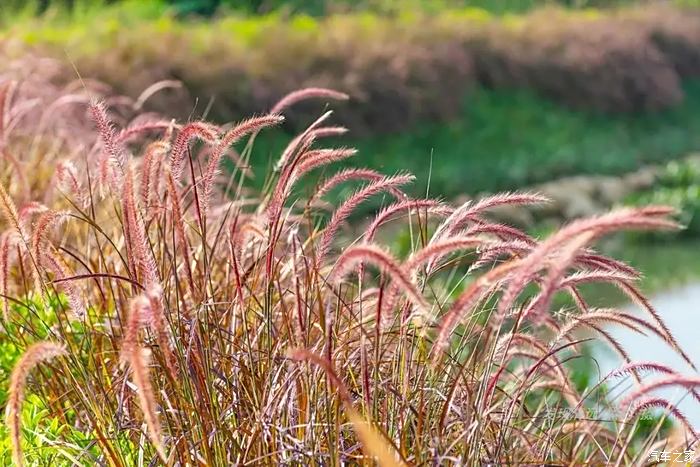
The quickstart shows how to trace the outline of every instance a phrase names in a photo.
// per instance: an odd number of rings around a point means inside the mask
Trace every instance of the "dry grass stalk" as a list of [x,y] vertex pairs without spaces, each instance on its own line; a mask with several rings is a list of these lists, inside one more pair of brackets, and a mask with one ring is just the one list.
[[24,463],[21,442],[21,417],[27,378],[34,367],[41,363],[68,354],[64,346],[53,342],[44,341],[33,344],[26,349],[13,369],[10,380],[8,399],[6,410],[6,423],[9,429],[12,448],[12,461],[18,467],[22,467]]
[[[148,430],[148,435],[162,461],[166,464],[168,463],[162,440],[162,432],[156,409],[157,405],[149,374],[150,350],[140,346],[138,336],[141,325],[146,319],[165,325],[155,315],[153,307],[151,297],[140,296],[132,301],[129,312],[126,332],[122,343],[122,361],[128,363],[131,375],[137,387],[137,391],[140,404]],[[152,298],[157,300],[157,296]]]

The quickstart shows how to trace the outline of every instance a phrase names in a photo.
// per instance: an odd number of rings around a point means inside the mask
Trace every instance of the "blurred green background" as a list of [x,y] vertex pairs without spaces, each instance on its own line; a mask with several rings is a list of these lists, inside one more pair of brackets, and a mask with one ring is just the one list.
[[[558,6],[570,8],[603,7],[620,6],[641,3],[637,0],[168,0],[151,2],[146,1],[137,3],[158,3],[161,8],[171,8],[181,14],[192,14],[210,16],[223,11],[247,14],[263,14],[281,10],[290,13],[301,13],[318,16],[342,12],[364,10],[379,13],[393,13],[408,9],[419,9],[425,11],[437,11],[442,9],[472,7],[482,8],[494,13],[520,13],[542,6]],[[43,14],[52,8],[67,11],[102,7],[124,2],[120,0],[7,0],[6,2],[14,11],[25,11],[34,14]],[[693,0],[686,0],[684,4],[692,4]]]

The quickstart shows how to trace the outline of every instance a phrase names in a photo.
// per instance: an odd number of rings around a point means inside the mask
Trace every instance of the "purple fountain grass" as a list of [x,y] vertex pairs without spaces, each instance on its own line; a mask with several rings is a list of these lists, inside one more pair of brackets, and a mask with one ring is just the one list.
[[[678,229],[677,223],[664,218],[673,212],[673,208],[663,207],[634,208],[624,209],[605,215],[573,222],[556,233],[543,242],[526,257],[518,268],[499,301],[497,309],[497,316],[503,317],[527,284],[533,279],[535,275],[546,263],[546,259],[553,251],[574,238],[587,234],[583,243],[579,245],[580,249],[595,238],[613,230],[634,229]],[[667,328],[657,314],[653,313],[654,317],[665,332],[669,334]],[[669,341],[673,338],[668,334]]]
[[321,198],[337,186],[343,183],[354,180],[363,180],[371,182],[375,182],[385,177],[385,175],[370,169],[351,168],[347,168],[333,175],[324,181],[316,190],[314,194],[314,198]]
[[[42,282],[42,273],[39,266],[40,259],[43,251],[47,248],[46,239],[51,230],[56,228],[69,219],[71,214],[69,211],[42,210],[37,220],[34,224],[31,234],[30,253],[31,257],[36,259],[36,264],[33,273],[35,284],[35,291],[43,293],[45,288]],[[63,272],[63,267],[59,269]],[[54,270],[56,269],[54,263]]]
[[182,82],[177,80],[161,80],[152,84],[145,89],[141,93],[134,102],[133,107],[135,111],[140,111],[145,103],[154,95],[166,89],[179,89],[183,87]]
[[28,239],[25,229],[20,221],[20,217],[15,204],[3,185],[0,182],[0,213],[2,213],[6,220],[15,230],[25,244],[27,243]]
[[347,133],[348,129],[344,127],[338,126],[331,126],[329,127],[323,127],[317,128],[313,130],[309,133],[309,137],[315,141],[324,138],[341,136]]
[[188,237],[186,233],[184,217],[183,211],[181,207],[180,194],[176,186],[172,173],[168,170],[166,174],[167,191],[171,204],[171,209],[172,221],[175,227],[177,239],[177,244],[184,257],[184,264],[187,275],[187,283],[191,294],[194,298],[195,290],[194,276],[191,268],[192,254],[191,248]]
[[[406,200],[402,200],[386,207],[377,214],[367,228],[364,234],[364,242],[371,243],[374,239],[375,235],[380,226],[389,221],[392,217],[401,212],[405,211],[409,213],[413,210],[420,212],[421,209],[425,212],[442,216],[448,216],[453,211],[450,207],[436,200],[424,199],[410,199]],[[344,176],[344,173],[339,174]]]
[[449,254],[455,253],[465,249],[471,249],[487,242],[482,238],[474,236],[466,236],[462,237],[456,236],[447,239],[432,243],[414,253],[405,261],[404,266],[408,271],[413,272],[425,263],[429,261],[433,264],[437,264],[441,258]]
[[574,237],[564,246],[550,266],[548,273],[540,285],[540,290],[537,296],[533,298],[518,319],[517,328],[520,322],[534,314],[532,320],[536,322],[539,314],[540,318],[548,310],[552,297],[559,287],[562,278],[575,260],[580,250],[590,242],[593,236],[593,232],[588,231]]
[[130,165],[126,170],[122,194],[122,208],[125,220],[124,226],[125,230],[125,236],[129,244],[132,261],[131,265],[138,278],[142,281],[145,288],[148,288],[159,283],[158,270],[149,242],[147,234],[139,208],[136,199],[134,177],[134,170]]
[[264,128],[279,124],[284,120],[283,116],[272,113],[271,114],[258,117],[254,117],[241,122],[225,133],[215,147],[207,165],[205,173],[203,177],[203,210],[205,214],[209,211],[209,206],[213,191],[213,186],[216,175],[218,172],[221,160],[229,146],[234,144],[246,135],[252,133],[257,132]]
[[[559,334],[552,342],[557,343],[566,337],[570,338],[569,334],[580,325],[586,325],[591,326],[593,323],[604,322],[619,324],[642,335],[646,335],[642,329],[655,330],[653,326],[641,319],[628,314],[613,310],[604,309],[602,310],[594,309],[580,315],[573,317],[560,329]],[[656,331],[656,334],[663,337],[662,332]]]
[[246,135],[260,131],[261,129],[281,124],[284,120],[284,116],[274,112],[269,113],[271,114],[248,118],[236,124],[221,137],[219,144],[220,149],[226,148],[237,142]]
[[208,143],[212,143],[216,141],[217,135],[217,130],[215,126],[207,122],[195,121],[182,126],[177,135],[173,144],[170,156],[170,168],[176,181],[179,180],[183,172],[185,160],[190,142],[194,139],[200,139]]
[[41,363],[66,354],[66,349],[60,344],[44,341],[32,345],[27,348],[13,369],[10,380],[8,399],[6,407],[6,423],[9,429],[12,448],[12,462],[18,467],[23,467],[24,461],[21,444],[21,416],[27,377],[34,367]]
[[397,175],[392,177],[386,177],[375,182],[373,182],[358,190],[347,198],[334,212],[331,218],[328,222],[321,236],[317,253],[317,261],[321,263],[326,255],[337,232],[341,225],[357,207],[371,197],[377,194],[394,189],[412,182],[416,178],[411,175]]
[[393,446],[389,445],[382,435],[357,413],[354,409],[350,395],[346,387],[333,368],[331,363],[327,360],[304,349],[293,349],[287,354],[290,359],[301,361],[308,361],[321,367],[331,380],[337,389],[346,411],[367,453],[376,458],[379,464],[383,467],[400,467],[407,464],[396,459],[401,457]]
[[150,350],[138,347],[135,350],[127,354],[133,380],[138,389],[138,396],[148,430],[148,435],[150,440],[153,444],[160,458],[165,465],[169,464],[168,458],[163,447],[161,428],[156,411],[156,402],[152,386],[150,380],[149,372]]
[[176,380],[178,375],[178,365],[177,360],[172,348],[171,340],[171,334],[168,327],[167,314],[165,313],[163,295],[161,286],[155,285],[151,285],[146,294],[149,310],[148,314],[150,317],[151,325],[155,333],[159,348],[163,354],[166,367],[172,380]]
[[388,253],[376,246],[372,245],[357,245],[346,250],[340,255],[334,268],[329,277],[330,283],[336,283],[341,280],[355,265],[361,262],[371,263],[387,274],[407,295],[413,302],[418,307],[423,311],[427,311],[429,306],[424,298],[414,285],[404,268]]
[[147,145],[142,159],[140,185],[140,193],[141,201],[146,208],[148,213],[148,217],[152,216],[151,204],[154,193],[158,194],[159,182],[162,175],[158,169],[160,164],[155,161],[161,161],[166,155],[170,147],[168,143],[164,141],[156,141]]
[[[570,395],[576,394],[570,382],[570,378],[567,373],[563,364],[550,349],[545,347],[535,339],[526,339],[522,333],[505,335],[499,342],[497,346],[496,352],[501,354],[504,360],[509,356],[509,361],[521,357],[538,362],[540,362],[541,366],[536,366],[524,365],[523,369],[532,374],[533,368],[537,371],[544,370],[554,377],[556,383]],[[503,375],[503,371],[497,371],[491,378],[485,391],[483,402],[485,408],[489,406],[488,399],[492,395],[498,381]],[[520,385],[524,384],[525,379],[519,378]],[[519,348],[516,344],[521,344],[526,346],[526,348]]]
[[8,287],[8,282],[12,256],[16,245],[18,245],[21,240],[16,232],[12,231],[7,231],[0,235],[0,299],[2,303],[3,318],[5,322],[9,322]]
[[619,368],[611,370],[610,372],[601,379],[599,385],[609,380],[631,375],[636,381],[637,385],[641,385],[641,379],[642,373],[651,373],[649,372],[659,373],[667,375],[674,375],[678,373],[666,365],[655,362],[644,361],[640,362],[629,362]]
[[694,369],[696,369],[695,365],[692,360],[683,350],[679,345],[668,327],[655,309],[649,301],[632,283],[624,281],[615,282],[615,283],[621,291],[635,303],[648,313],[659,327],[664,332],[666,341],[670,342],[676,352]]
[[508,308],[526,283],[531,279],[533,275],[541,266],[542,261],[555,249],[573,238],[588,232],[592,232],[588,242],[613,230],[634,229],[677,229],[679,224],[664,218],[673,212],[673,208],[663,207],[654,207],[652,208],[624,209],[594,218],[576,221],[565,227],[542,243],[527,258],[520,267],[517,275],[507,289],[499,305],[499,311],[502,312]]
[[[439,329],[439,332],[435,342],[436,348],[444,350],[447,346],[453,329],[464,317],[463,315],[478,303],[485,293],[487,291],[499,286],[499,283],[514,270],[520,266],[522,260],[512,260],[508,262],[500,265],[480,277],[474,282],[455,300],[442,319]],[[436,353],[434,357],[435,362],[441,357]]]
[[606,376],[601,379],[602,382],[612,378],[617,378],[641,371],[648,372],[655,372],[667,374],[673,374],[677,372],[666,365],[657,362],[645,361],[640,362],[635,362],[624,365],[622,367],[611,370]]
[[144,134],[154,132],[164,132],[173,129],[181,130],[181,126],[175,124],[171,121],[146,121],[134,124],[120,131],[114,138],[116,143],[123,145],[144,136]]
[[464,230],[463,234],[467,236],[481,234],[490,234],[497,237],[505,242],[514,240],[532,246],[536,244],[536,241],[529,235],[514,227],[505,224],[486,222],[480,222]]
[[680,421],[694,439],[698,439],[698,435],[692,425],[679,409],[667,400],[662,398],[646,398],[639,401],[629,412],[628,419],[633,420],[643,413],[654,408],[660,408],[670,413],[676,420]]
[[584,284],[597,283],[607,283],[614,284],[618,282],[627,282],[636,280],[637,276],[630,275],[626,272],[604,270],[599,269],[585,270],[577,271],[567,276],[560,281],[560,288],[567,288],[571,286],[576,286]]
[[294,91],[285,96],[276,103],[271,110],[270,113],[276,114],[281,113],[286,109],[299,102],[311,99],[323,99],[338,100],[342,101],[350,98],[347,94],[330,89],[324,88],[312,87]]
[[89,200],[80,182],[77,169],[71,160],[62,160],[56,166],[56,184],[59,189],[64,191],[74,197],[79,207],[83,208],[87,207]]
[[31,250],[34,257],[39,258],[41,254],[41,250],[45,247],[45,243],[50,232],[58,227],[69,219],[71,215],[71,211],[61,211],[47,210],[40,215],[34,224],[31,235]]
[[[275,166],[274,170],[283,174],[286,170],[287,177],[291,174],[290,167],[292,167],[296,156],[304,153],[315,141],[314,132],[332,115],[332,111],[327,111],[316,120],[303,132],[290,141],[282,153]],[[286,187],[286,178],[280,176],[278,183],[279,192]]]
[[467,222],[478,220],[478,216],[485,211],[499,206],[508,205],[517,205],[540,204],[548,202],[548,198],[535,193],[504,193],[485,198],[475,203],[468,201],[454,211],[451,216],[447,218],[435,232],[432,239],[435,240],[448,236],[464,228]]
[[[505,193],[455,206],[446,201],[408,197],[402,190],[414,177],[353,168],[330,173],[305,197],[297,184],[308,172],[353,155],[353,149],[322,147],[325,138],[343,135],[347,129],[331,125],[328,111],[289,141],[258,193],[244,172],[261,129],[281,123],[280,113],[304,99],[344,99],[344,94],[313,87],[282,98],[270,114],[220,126],[198,121],[181,124],[154,114],[132,115],[144,103],[124,98],[88,103],[100,141],[92,134],[64,133],[56,108],[86,100],[84,96],[59,101],[47,117],[37,109],[41,138],[55,138],[61,150],[40,154],[43,164],[56,164],[56,175],[35,181],[33,172],[0,183],[3,232],[0,236],[0,295],[3,301],[2,338],[22,349],[48,329],[70,356],[50,378],[37,374],[43,388],[39,396],[50,413],[69,420],[93,442],[88,449],[101,461],[121,466],[136,448],[145,463],[228,465],[343,463],[416,464],[481,461],[496,464],[523,464],[537,454],[545,462],[579,463],[629,459],[641,444],[619,442],[636,436],[631,423],[609,424],[584,416],[594,391],[577,389],[569,362],[593,339],[604,343],[624,358],[626,365],[603,380],[629,375],[638,382],[637,392],[626,405],[662,408],[688,432],[682,413],[648,397],[658,387],[679,386],[698,394],[697,381],[652,363],[631,362],[627,351],[607,330],[612,325],[657,337],[684,356],[656,311],[635,285],[641,274],[629,265],[596,252],[591,245],[603,235],[622,229],[675,228],[668,207],[627,209],[570,224],[543,240],[491,219],[491,208],[546,202],[538,193]],[[590,306],[580,288],[599,283],[614,286],[643,309],[644,314]],[[576,416],[543,424],[537,419],[551,395]],[[245,139],[239,163],[223,184],[224,157]],[[330,193],[345,183],[358,185],[345,200],[322,205]],[[361,203],[384,196],[377,213],[364,220],[356,215]],[[38,303],[54,319],[38,327],[35,306],[37,288],[51,299]],[[555,293],[569,300],[565,319],[552,310]],[[21,149],[26,142],[8,129],[5,119],[4,143]],[[647,370],[660,373],[662,380],[650,383],[640,377]],[[118,129],[107,113],[107,102],[114,111],[126,128]],[[312,363],[324,371],[305,365],[285,365],[285,357]],[[79,459],[84,454],[67,441],[62,448]],[[659,431],[649,436],[649,445],[668,435]],[[379,243],[389,236],[394,251]],[[583,327],[595,337],[579,339]],[[28,464],[36,453],[27,451]]]
[[69,280],[65,280],[74,275],[65,263],[63,259],[53,246],[49,246],[42,253],[40,257],[40,265],[45,267],[54,274],[56,280],[61,280],[60,286],[64,291],[68,300],[73,317],[79,321],[85,318],[87,311],[81,291],[76,284]]
[[50,209],[44,204],[40,202],[36,201],[31,201],[31,202],[23,204],[19,211],[19,221],[24,231],[29,232],[31,231],[31,223],[32,217],[38,214],[42,214]]
[[117,141],[113,123],[108,115],[106,105],[104,102],[97,100],[91,100],[88,108],[92,119],[100,136],[103,148],[99,162],[99,182],[103,186],[110,182],[114,188],[117,186],[119,179],[123,172],[126,161],[124,150]]
[[346,148],[336,148],[334,149],[320,149],[310,150],[306,152],[301,156],[301,160],[296,169],[295,178],[299,178],[308,172],[318,167],[332,163],[344,160],[353,156],[358,152],[354,149]]
[[[161,426],[156,411],[157,405],[149,374],[150,350],[139,346],[139,334],[142,324],[146,321],[159,322],[159,319],[154,316],[153,301],[149,296],[138,296],[131,302],[127,325],[122,344],[121,355],[122,362],[129,364],[131,374],[138,389],[138,396],[145,421],[148,427],[148,435],[162,461],[167,465],[168,463],[162,441]],[[157,296],[152,298],[158,300]]]
[[600,269],[612,272],[617,272],[631,276],[634,280],[638,280],[641,276],[639,271],[627,264],[621,261],[595,253],[590,250],[585,250],[577,257],[577,262],[586,267]]
[[[470,266],[469,271],[472,272],[481,268],[494,264],[502,257],[507,259],[513,257],[521,257],[528,253],[532,250],[532,245],[525,242],[514,240],[508,241],[493,241],[485,245],[479,249],[479,256]],[[470,228],[464,232],[471,232]]]
[[639,400],[651,392],[666,387],[673,386],[686,389],[696,400],[700,402],[700,395],[695,389],[700,387],[700,377],[696,376],[686,376],[675,373],[658,379],[644,384],[627,394],[619,404],[623,407],[628,407],[634,402]]
[[6,137],[6,132],[9,109],[12,98],[12,92],[16,86],[16,81],[5,81],[0,88],[0,142],[4,142]]

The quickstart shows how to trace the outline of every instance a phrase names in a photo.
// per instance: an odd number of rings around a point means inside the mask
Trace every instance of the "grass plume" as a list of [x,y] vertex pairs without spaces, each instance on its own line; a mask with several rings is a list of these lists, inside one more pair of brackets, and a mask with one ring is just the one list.
[[66,350],[62,345],[52,342],[45,341],[33,344],[27,348],[13,369],[10,380],[8,401],[6,407],[6,423],[9,429],[12,446],[12,461],[18,467],[22,467],[24,463],[21,442],[21,416],[27,379],[31,371],[39,364],[60,356],[66,355]]

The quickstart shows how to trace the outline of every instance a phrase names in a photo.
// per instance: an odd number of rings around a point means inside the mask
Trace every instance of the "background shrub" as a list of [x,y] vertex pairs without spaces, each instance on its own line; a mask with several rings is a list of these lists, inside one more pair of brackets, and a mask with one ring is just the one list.
[[700,77],[700,16],[697,10],[664,8],[659,7],[632,9],[628,14],[629,19],[635,26],[646,30],[655,44],[673,66],[677,73],[682,78]]
[[[19,56],[31,47],[63,57],[66,49],[81,71],[113,85],[118,92],[134,96],[157,79],[181,79],[198,102],[195,113],[207,111],[220,121],[262,111],[290,90],[311,85],[329,86],[349,93],[355,99],[351,105],[338,109],[340,120],[359,132],[393,132],[408,128],[421,120],[452,119],[459,108],[459,103],[475,82],[489,87],[528,89],[575,108],[611,113],[653,111],[674,106],[683,98],[681,79],[697,77],[700,66],[700,16],[697,11],[660,7],[651,10],[577,11],[546,9],[521,17],[497,17],[478,9],[444,10],[432,15],[404,12],[394,17],[357,13],[318,18],[300,15],[285,18],[275,14],[248,18],[227,16],[208,22],[183,22],[166,17],[146,22],[117,9],[78,26],[38,20],[30,29],[19,27],[4,33],[4,55]],[[155,110],[173,109],[183,118],[193,113],[193,99],[183,94],[163,94],[153,100]],[[290,116],[295,129],[312,117],[303,105]],[[75,76],[71,68],[65,75]]]
[[576,108],[589,109],[605,112],[628,112],[651,111],[676,105],[682,97],[682,90],[672,64],[651,39],[649,33],[633,24],[612,16],[586,13],[574,14],[556,10],[545,10],[521,19],[494,23],[468,38],[469,49],[474,56],[476,73],[480,82],[491,87],[513,87],[533,89],[548,97]]

